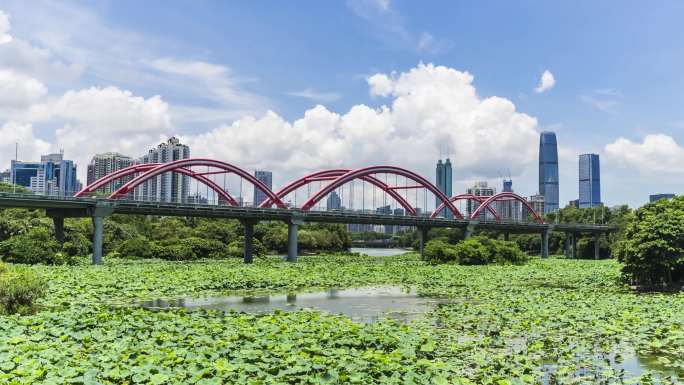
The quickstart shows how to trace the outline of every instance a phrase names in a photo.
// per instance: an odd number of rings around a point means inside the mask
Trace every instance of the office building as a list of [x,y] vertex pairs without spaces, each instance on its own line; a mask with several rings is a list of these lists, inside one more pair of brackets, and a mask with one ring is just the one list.
[[589,208],[601,205],[600,172],[599,155],[595,154],[583,154],[579,156],[579,208]]
[[[393,214],[393,210],[392,210],[390,205],[387,205],[376,208],[376,213],[382,215],[391,215]],[[393,234],[393,226],[391,225],[379,225],[381,226],[377,228],[386,234]]]
[[[255,171],[253,175],[269,189],[272,189],[272,171]],[[253,197],[253,204],[255,207],[262,203],[267,197],[266,193],[255,187]]]
[[80,184],[76,176],[77,168],[73,161],[63,159],[63,153],[56,153],[41,156],[41,162],[24,162],[12,160],[11,165],[10,180],[21,186],[27,187],[36,194],[47,195],[73,196],[78,191]]
[[555,133],[551,132],[542,132],[540,136],[539,155],[539,194],[544,196],[545,202],[544,207],[546,212],[553,212],[558,210],[559,206],[559,181],[558,162],[557,141]]
[[568,207],[579,208],[579,199],[575,199],[568,202]]
[[[467,189],[467,193],[477,196],[492,196],[496,194],[496,188],[492,187],[489,187],[486,181],[477,182],[471,187]],[[467,200],[466,207],[466,212],[469,217],[475,212],[480,205],[480,203],[476,201],[472,200]],[[491,220],[495,219],[492,215],[488,210],[483,210],[476,219],[483,220]]]
[[[190,184],[189,177],[178,173],[169,172],[158,176],[144,183],[136,189],[135,193],[136,199],[167,202],[186,202],[189,194]],[[190,148],[186,145],[180,143],[179,139],[175,137],[171,137],[165,142],[160,144],[155,148],[149,150],[147,154],[138,159],[138,163],[144,164],[153,163],[167,163],[190,158]]]
[[[452,197],[452,166],[449,158],[446,158],[445,162],[442,162],[442,159],[438,160],[436,167],[436,187],[447,197]],[[446,218],[452,218],[453,214],[449,210],[445,208],[440,215]],[[437,207],[443,202],[438,198],[436,198],[436,203],[435,207]]]
[[[89,185],[101,178],[105,176],[135,164],[132,158],[116,152],[108,152],[106,153],[96,154],[91,160],[90,164],[87,167],[87,184]],[[97,190],[99,192],[108,194],[113,192],[124,184],[131,180],[133,175],[124,177]]]
[[[545,211],[545,199],[544,195],[538,194],[532,196],[528,198],[528,201],[532,207],[534,211],[540,215],[541,217]],[[531,216],[527,219],[531,219]]]
[[342,204],[341,199],[339,195],[336,191],[332,191],[328,196],[326,202],[326,211],[340,210],[342,207],[341,202]]
[[660,200],[667,199],[671,199],[675,197],[675,194],[668,193],[664,193],[662,194],[654,194],[649,196],[649,202],[652,203]]

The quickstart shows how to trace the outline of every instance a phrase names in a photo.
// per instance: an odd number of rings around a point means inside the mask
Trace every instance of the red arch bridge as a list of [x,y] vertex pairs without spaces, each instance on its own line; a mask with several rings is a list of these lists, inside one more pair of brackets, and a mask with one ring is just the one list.
[[[511,192],[505,192],[489,196],[463,194],[447,197],[436,186],[420,175],[404,168],[388,165],[372,166],[354,169],[330,169],[307,174],[273,191],[261,180],[240,167],[214,159],[194,158],[167,163],[138,164],[114,172],[95,181],[70,197],[0,194],[0,207],[21,207],[45,209],[54,220],[57,239],[63,240],[63,219],[67,217],[90,216],[94,221],[93,263],[102,263],[103,218],[113,213],[130,214],[196,216],[234,218],[241,220],[245,229],[245,262],[252,262],[253,225],[260,220],[282,220],[289,224],[288,261],[297,261],[297,226],[305,222],[319,222],[414,227],[420,229],[421,249],[428,229],[432,227],[460,227],[468,237],[476,227],[503,232],[506,238],[510,232],[539,233],[542,238],[542,256],[548,256],[549,231],[562,231],[572,234],[570,245],[574,255],[576,234],[591,234],[597,237],[614,229],[604,226],[547,224],[525,199]],[[257,202],[246,203],[244,197],[251,192]]]

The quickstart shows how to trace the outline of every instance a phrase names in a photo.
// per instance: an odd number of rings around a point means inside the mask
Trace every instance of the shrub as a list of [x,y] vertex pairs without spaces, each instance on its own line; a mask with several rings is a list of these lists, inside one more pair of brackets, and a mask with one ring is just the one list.
[[53,264],[55,261],[55,254],[61,251],[61,246],[54,238],[48,229],[44,227],[33,227],[28,231],[0,243],[0,255],[3,261],[7,262],[16,263],[35,264],[39,263],[46,264]]
[[620,262],[625,263],[622,271],[624,279],[637,285],[656,286],[678,282],[684,282],[684,197],[680,196],[669,200],[663,200],[643,206],[627,218],[624,238],[615,245],[614,252]]
[[174,244],[165,246],[161,245],[153,245],[152,250],[152,254],[154,258],[156,258],[174,261],[184,261],[193,260],[197,259],[197,256],[190,245],[186,244]]
[[501,241],[484,237],[475,237],[462,241],[453,246],[442,239],[430,240],[425,247],[424,254],[425,260],[431,263],[457,263],[463,265],[480,265],[492,263],[507,264],[522,264],[528,260],[528,256],[522,252],[515,242]]
[[[221,256],[215,255],[214,258],[225,258],[226,256],[235,257],[244,257],[244,239],[240,239],[230,243],[227,248],[225,252],[226,255]],[[258,257],[266,255],[267,250],[266,249],[261,242],[254,238],[253,243],[253,256]]]
[[37,274],[25,266],[17,266],[9,267],[0,262],[0,314],[11,314],[16,313],[25,314],[32,311],[35,300],[43,296],[45,283]]
[[142,236],[138,236],[127,240],[121,243],[118,247],[116,251],[119,255],[125,258],[149,258],[153,257],[153,245],[146,237]]
[[77,232],[68,232],[65,236],[65,241],[62,247],[62,251],[66,254],[70,256],[85,256],[89,254],[92,248],[92,243],[83,233]]
[[226,245],[222,242],[217,240],[211,239],[206,239],[194,237],[182,239],[179,241],[179,245],[183,245],[191,249],[196,258],[207,258],[216,253],[220,254],[221,252],[225,251]]

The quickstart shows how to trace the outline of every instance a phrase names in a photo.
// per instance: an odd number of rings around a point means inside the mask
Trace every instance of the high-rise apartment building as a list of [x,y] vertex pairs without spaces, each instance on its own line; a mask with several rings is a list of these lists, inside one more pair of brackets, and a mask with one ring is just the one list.
[[595,154],[583,154],[579,156],[579,208],[589,208],[601,205],[600,172],[599,155]]
[[544,195],[538,194],[536,195],[532,195],[532,196],[528,198],[528,201],[532,207],[534,211],[540,215],[542,215],[545,211],[545,199]]
[[342,204],[341,199],[339,195],[336,191],[332,191],[328,196],[326,202],[326,210],[328,211],[339,210],[342,208]]
[[[190,177],[177,173],[167,172],[152,179],[144,183],[136,189],[135,195],[137,199],[167,202],[186,202],[189,194],[190,184]],[[167,163],[190,158],[190,148],[186,145],[180,143],[179,139],[175,137],[171,137],[165,142],[160,144],[155,148],[149,150],[147,154],[138,159],[138,163],[146,164],[149,163]]]
[[[496,194],[496,188],[492,187],[489,187],[486,181],[477,182],[471,187],[467,189],[467,193],[477,196],[492,196]],[[480,205],[477,201],[472,200],[468,200],[466,204],[466,211],[469,217],[475,212]],[[489,211],[485,210],[480,213],[477,219],[482,220],[490,220],[495,219]]]
[[542,132],[540,136],[539,155],[539,194],[544,196],[544,212],[553,212],[558,210],[559,206],[559,181],[558,162],[557,141],[555,133],[551,132]]
[[[258,170],[254,172],[254,176],[266,186],[267,188],[272,189],[272,171],[260,171]],[[257,206],[267,199],[266,193],[255,187],[253,197],[253,205]]]
[[[521,219],[522,207],[520,202],[516,200],[511,199],[507,200],[502,200],[494,202],[494,206],[496,210],[501,216],[503,220],[519,221]],[[514,192],[513,188],[513,184],[512,180],[508,179],[503,179],[503,192]]]
[[[445,196],[450,197],[452,196],[452,165],[449,158],[446,158],[445,162],[439,159],[436,166],[436,186]],[[453,214],[449,210],[445,208],[439,215],[448,218],[452,218]],[[435,207],[438,207],[442,202],[439,198],[436,199]]]
[[[87,167],[87,184],[89,185],[101,178],[105,176],[135,164],[132,158],[116,152],[108,152],[106,153],[96,154],[92,159],[90,163]],[[133,176],[126,176],[97,190],[98,192],[107,193],[111,193],[132,179]]]

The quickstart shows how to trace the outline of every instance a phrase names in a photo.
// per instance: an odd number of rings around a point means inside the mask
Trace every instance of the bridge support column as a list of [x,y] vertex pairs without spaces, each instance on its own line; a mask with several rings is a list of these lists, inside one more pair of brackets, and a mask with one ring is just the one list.
[[571,234],[569,233],[565,233],[565,237],[564,254],[566,258],[570,257],[571,256],[570,252],[571,242]]
[[578,258],[577,257],[577,237],[575,233],[572,233],[572,253],[571,257],[574,259]]
[[288,250],[287,261],[295,264],[298,260],[298,226],[304,223],[300,220],[292,220],[288,222]]
[[477,221],[470,221],[466,228],[465,227],[464,239],[468,239],[471,237],[472,237],[474,231],[478,223]]
[[504,241],[509,241],[509,235],[510,235],[508,231],[507,231],[505,232],[504,233]]
[[243,221],[242,223],[245,231],[244,238],[244,255],[243,260],[245,264],[251,264],[253,261],[253,245],[254,221]]
[[103,224],[104,216],[95,216],[91,219],[93,219],[94,230],[93,241],[93,245],[92,264],[97,265],[101,265],[103,262],[102,258],[103,254]]
[[600,257],[600,243],[599,245],[600,238],[600,234],[596,233],[594,236],[594,255],[596,260],[598,260]]
[[542,232],[541,237],[541,256],[544,260],[545,259],[549,257],[549,236],[550,230],[546,229]]
[[53,220],[55,236],[56,240],[61,244],[64,243],[64,217],[60,217],[56,216],[52,218]]
[[419,250],[421,259],[424,259],[424,250],[425,244],[427,241],[429,228],[425,227],[419,227]]

